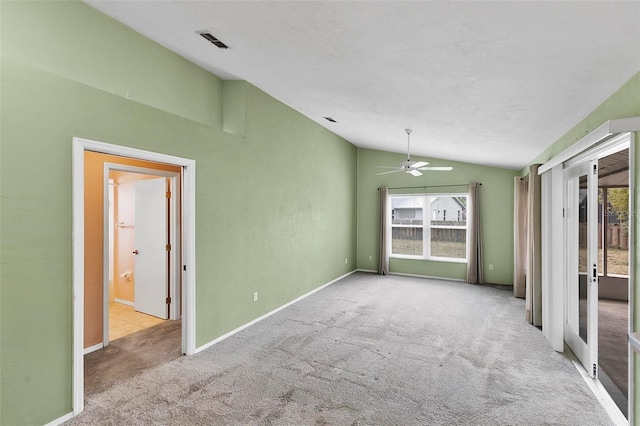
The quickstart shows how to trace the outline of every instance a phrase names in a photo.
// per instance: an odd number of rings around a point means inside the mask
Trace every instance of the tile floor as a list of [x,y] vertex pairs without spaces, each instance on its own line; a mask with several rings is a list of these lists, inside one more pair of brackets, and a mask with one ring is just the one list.
[[109,341],[114,340],[144,329],[151,327],[164,322],[164,320],[150,315],[135,311],[133,307],[119,303],[111,302],[109,305]]

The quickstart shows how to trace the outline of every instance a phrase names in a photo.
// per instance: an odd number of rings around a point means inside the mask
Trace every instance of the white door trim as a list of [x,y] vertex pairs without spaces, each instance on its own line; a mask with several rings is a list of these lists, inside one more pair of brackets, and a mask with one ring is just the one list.
[[[590,377],[597,378],[598,352],[598,330],[597,326],[598,290],[597,251],[598,195],[598,163],[597,159],[587,159],[564,170],[563,186],[565,191],[564,201],[565,211],[565,251],[565,294],[564,339],[585,368]],[[579,250],[579,204],[580,178],[586,176],[587,184],[587,236],[586,270],[580,273]],[[580,276],[584,276],[587,296],[586,331],[586,338],[580,337]]]
[[[543,271],[547,268],[553,272],[543,275],[543,286],[550,290],[549,297],[543,297],[543,313],[548,311],[551,323],[543,326],[544,335],[556,351],[562,352],[564,344],[563,328],[565,304],[563,280],[558,280],[557,276],[562,276],[566,263],[562,257],[564,240],[562,238],[564,226],[562,218],[562,208],[563,188],[562,183],[563,167],[588,157],[599,158],[628,146],[629,150],[629,204],[631,212],[636,210],[635,193],[635,138],[634,131],[640,131],[640,116],[627,119],[609,120],[581,140],[567,149],[550,160],[538,169],[538,173],[542,175],[549,174],[542,191],[543,203],[547,208],[542,210],[543,222],[546,222],[542,245],[547,248],[547,255],[543,257]],[[629,239],[629,324],[630,338],[634,333],[633,314],[635,310],[635,272],[636,268],[635,241],[636,220],[630,220]],[[635,366],[632,347],[629,343],[629,363],[628,424],[635,424],[634,408],[635,404]]]
[[542,285],[543,304],[542,308],[543,318],[542,331],[554,350],[562,353],[564,349],[564,332],[563,328],[565,300],[563,279],[565,269],[564,246],[564,227],[563,190],[558,190],[563,188],[563,173],[561,163],[542,175],[542,260],[543,264]]
[[[109,177],[110,171],[118,171],[151,175],[169,178],[171,187],[170,217],[171,222],[169,239],[172,245],[170,256],[171,273],[169,277],[169,284],[171,301],[169,319],[176,320],[180,318],[180,272],[182,268],[180,256],[181,245],[180,230],[181,223],[179,213],[180,190],[178,183],[179,173],[116,163],[104,162],[104,169],[104,212],[103,265],[109,265],[109,256],[113,255],[109,251],[109,228],[108,224],[109,212],[109,201],[107,195]],[[104,290],[103,303],[103,343],[106,347],[109,343],[109,272],[105,267],[103,273],[103,286]],[[117,277],[114,274],[114,284]]]
[[568,160],[589,149],[595,145],[615,135],[629,132],[640,131],[640,117],[630,117],[632,118],[615,119],[606,121],[600,126],[588,134],[542,165],[538,169],[538,174],[542,174],[556,166],[563,163]]
[[195,222],[196,164],[195,160],[121,146],[74,137],[72,141],[72,171],[73,253],[73,412],[75,417],[84,410],[84,244],[84,151],[90,151],[170,164],[182,167],[182,201],[183,205],[182,218],[182,266],[181,270],[183,287],[182,302],[182,350],[187,355],[195,354],[195,275],[196,271],[195,254]]
[[[629,336],[635,332],[634,318],[635,312],[635,291],[636,251],[635,246],[636,218],[635,214],[630,214],[629,227],[629,253],[628,304],[628,321]],[[634,351],[631,344],[628,344],[628,425],[635,425],[635,372]],[[635,179],[636,173],[635,160],[636,156],[635,141],[635,134],[631,131],[629,134],[629,205],[630,213],[636,212],[635,187]]]

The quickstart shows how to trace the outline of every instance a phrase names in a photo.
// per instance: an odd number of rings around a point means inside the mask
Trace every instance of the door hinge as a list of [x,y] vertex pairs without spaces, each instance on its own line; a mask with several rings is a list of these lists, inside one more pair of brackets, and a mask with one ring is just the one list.
[[166,193],[166,198],[171,198],[171,193],[172,192],[168,191]]
[[186,265],[183,265],[183,271],[186,271],[187,269]]
[[166,247],[166,251],[170,251],[171,249],[171,244],[167,244]]
[[562,212],[562,216],[564,219],[565,215],[565,210],[563,207]]
[[597,365],[595,364],[593,364],[593,377],[596,378],[597,376]]
[[166,299],[166,304],[170,304],[171,303],[171,299],[172,298],[168,297]]
[[597,166],[595,163],[593,166],[593,174],[596,175],[597,175],[598,169],[597,171]]

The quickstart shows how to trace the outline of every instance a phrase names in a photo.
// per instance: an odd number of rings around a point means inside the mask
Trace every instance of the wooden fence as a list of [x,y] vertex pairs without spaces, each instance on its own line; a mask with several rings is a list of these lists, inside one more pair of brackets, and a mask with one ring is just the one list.
[[[607,248],[614,248],[624,250],[628,250],[629,246],[628,235],[628,230],[617,224],[609,224],[606,233]],[[587,241],[587,232],[586,223],[580,223],[580,241]],[[602,240],[604,235],[603,232],[603,224],[599,223],[598,226],[598,248],[602,248],[603,244]]]
[[[453,242],[462,243],[466,242],[466,229],[438,228],[431,228],[431,240],[441,242]],[[402,228],[394,227],[392,230],[392,239],[411,240],[422,240],[423,236],[423,228],[419,227],[413,228]]]

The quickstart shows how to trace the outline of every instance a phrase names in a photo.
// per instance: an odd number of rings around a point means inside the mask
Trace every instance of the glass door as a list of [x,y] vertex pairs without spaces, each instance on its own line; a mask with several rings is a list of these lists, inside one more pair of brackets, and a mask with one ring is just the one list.
[[564,174],[565,195],[564,202],[565,230],[565,253],[567,265],[567,275],[565,279],[565,299],[566,303],[564,329],[564,339],[591,377],[597,378],[597,368],[598,328],[597,324],[598,302],[598,234],[598,194],[597,190],[598,168],[597,160],[591,160],[565,169]]

